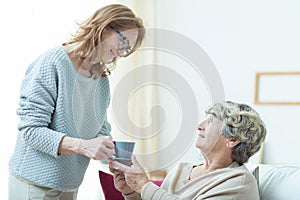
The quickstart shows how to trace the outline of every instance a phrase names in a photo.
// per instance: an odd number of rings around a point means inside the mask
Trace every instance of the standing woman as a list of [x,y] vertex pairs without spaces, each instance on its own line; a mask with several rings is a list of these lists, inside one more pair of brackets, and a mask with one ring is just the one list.
[[108,160],[113,154],[114,145],[110,134],[111,128],[107,120],[107,109],[109,105],[110,98],[109,81],[107,77],[115,65],[118,58],[127,56],[134,52],[141,44],[145,34],[145,30],[141,19],[137,17],[130,9],[123,5],[113,4],[99,9],[87,20],[79,26],[78,30],[71,40],[60,46],[55,47],[40,55],[28,68],[21,87],[19,106],[17,113],[20,118],[18,126],[19,131],[14,152],[9,163],[9,199],[13,200],[32,199],[76,199],[78,188],[82,182],[90,159],[101,160]]

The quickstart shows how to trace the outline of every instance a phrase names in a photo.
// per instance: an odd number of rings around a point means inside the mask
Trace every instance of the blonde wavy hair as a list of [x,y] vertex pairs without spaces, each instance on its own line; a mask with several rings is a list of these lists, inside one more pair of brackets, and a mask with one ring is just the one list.
[[124,31],[132,29],[137,29],[138,33],[137,41],[132,48],[131,52],[127,56],[136,51],[138,47],[140,47],[143,40],[145,36],[145,29],[142,20],[138,17],[127,7],[123,5],[117,4],[112,4],[107,6],[106,6],[99,9],[90,17],[85,21],[79,24],[78,23],[79,27],[77,31],[68,42],[63,43],[64,46],[70,44],[79,42],[80,46],[72,51],[69,53],[71,53],[82,60],[93,57],[96,48],[103,40],[102,35],[105,30],[111,30],[113,27],[121,31]]
[[233,139],[237,139],[241,142],[234,147],[232,154],[232,159],[237,162],[241,164],[246,163],[251,156],[258,152],[266,136],[266,127],[260,116],[254,109],[249,106],[245,104],[236,103],[231,101],[226,101],[224,102],[215,104],[210,107],[206,110],[206,114],[212,114],[217,118],[223,121],[222,133],[226,138]]

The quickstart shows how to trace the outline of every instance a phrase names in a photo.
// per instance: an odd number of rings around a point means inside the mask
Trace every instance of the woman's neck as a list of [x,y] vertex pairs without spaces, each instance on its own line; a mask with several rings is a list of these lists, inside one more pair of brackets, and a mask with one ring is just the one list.
[[214,170],[222,168],[227,167],[231,164],[232,164],[233,160],[230,158],[215,159],[211,159],[205,158],[205,163],[201,166],[203,166],[205,170],[214,171]]
[[233,161],[230,157],[230,159],[221,159],[223,160],[211,159],[205,158],[205,163],[198,165],[194,166],[192,170],[190,175],[190,179],[194,179],[200,176],[207,174],[216,170],[219,169],[225,168],[229,166],[233,163]]
[[78,72],[82,75],[86,77],[91,77],[91,69],[93,68],[93,64],[92,64],[88,62],[87,63],[87,59],[84,59],[84,60],[78,56],[78,55],[74,53],[74,51],[78,46],[80,44],[76,43],[75,44],[71,44],[64,46],[64,48],[68,54],[69,57],[73,65]]

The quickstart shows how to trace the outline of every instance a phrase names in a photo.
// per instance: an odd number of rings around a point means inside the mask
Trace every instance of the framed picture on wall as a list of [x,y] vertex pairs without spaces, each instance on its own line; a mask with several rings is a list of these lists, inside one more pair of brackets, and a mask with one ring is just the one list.
[[300,71],[294,72],[256,72],[255,85],[254,103],[257,104],[300,104]]

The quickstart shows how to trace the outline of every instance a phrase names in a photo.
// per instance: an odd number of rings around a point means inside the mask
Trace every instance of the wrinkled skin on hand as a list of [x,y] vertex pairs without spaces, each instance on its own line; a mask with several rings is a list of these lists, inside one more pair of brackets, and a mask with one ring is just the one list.
[[[116,161],[110,161],[109,163],[110,169],[116,171],[121,172],[123,175],[125,179],[126,183],[121,182],[120,180],[122,176],[118,179],[120,183],[115,186],[120,187],[116,189],[121,189],[121,185],[125,190],[126,187],[126,192],[130,192],[130,190],[127,190],[129,186],[133,191],[140,193],[144,185],[148,183],[149,181],[148,177],[145,171],[141,165],[137,161],[135,156],[133,154],[132,159],[132,164],[131,166],[127,166],[120,163]],[[114,175],[114,176],[116,180],[115,174],[113,171]],[[126,194],[122,192],[121,190],[122,194]]]

